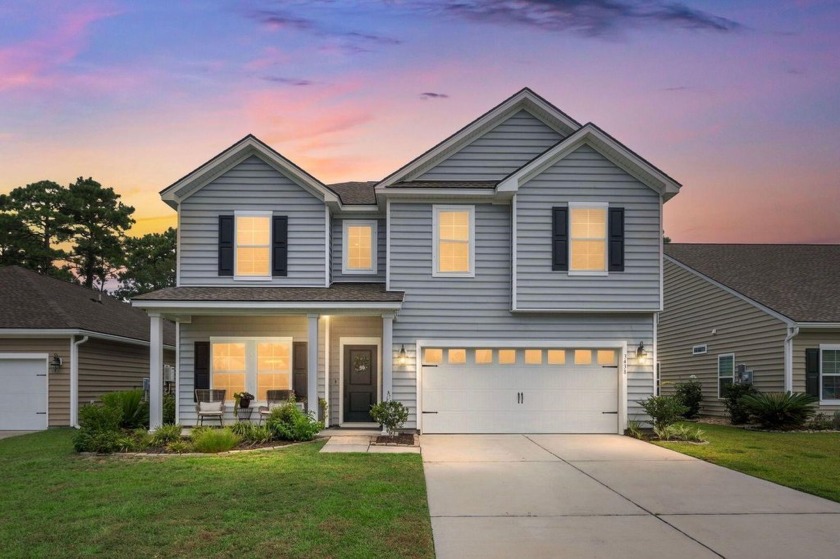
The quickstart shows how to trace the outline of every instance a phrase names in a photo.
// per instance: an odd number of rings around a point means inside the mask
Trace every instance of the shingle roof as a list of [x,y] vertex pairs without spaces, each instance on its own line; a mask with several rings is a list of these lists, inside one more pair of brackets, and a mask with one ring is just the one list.
[[326,185],[338,195],[342,204],[359,205],[372,205],[376,204],[376,200],[374,188],[376,181],[358,181],[354,182],[345,182]]
[[495,188],[497,181],[409,181],[395,183],[386,188],[460,188],[464,189],[483,188]]
[[[33,271],[16,266],[0,267],[0,336],[3,329],[77,329],[145,341],[149,341],[150,329],[150,319],[145,312],[106,294],[99,299],[99,292],[74,284],[39,274]],[[164,344],[175,345],[174,324],[164,321]]]
[[347,302],[373,303],[378,302],[402,302],[404,293],[399,291],[386,291],[384,283],[334,283],[328,288],[306,287],[172,287],[135,297],[136,301],[228,301],[251,302],[322,302],[326,303]]
[[738,244],[734,245],[716,244],[666,244],[665,250],[666,255],[708,277],[797,322],[840,322],[840,245],[772,245]]

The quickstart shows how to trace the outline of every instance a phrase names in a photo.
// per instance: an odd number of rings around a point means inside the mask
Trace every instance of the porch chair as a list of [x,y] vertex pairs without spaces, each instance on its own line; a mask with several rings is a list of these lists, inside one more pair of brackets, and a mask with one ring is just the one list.
[[285,405],[294,398],[294,390],[267,390],[266,406],[259,406],[259,424],[261,425],[264,419],[271,415],[273,409]]
[[199,420],[199,424],[202,425],[205,418],[212,418],[217,419],[223,428],[223,419],[225,408],[225,400],[226,390],[212,389],[195,389],[196,411]]

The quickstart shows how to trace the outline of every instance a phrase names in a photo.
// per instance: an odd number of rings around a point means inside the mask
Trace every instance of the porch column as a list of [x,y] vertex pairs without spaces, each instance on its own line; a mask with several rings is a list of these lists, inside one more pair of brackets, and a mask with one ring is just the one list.
[[394,314],[386,314],[382,316],[382,353],[382,401],[386,401],[392,399],[393,374],[393,335],[392,335]]
[[161,315],[156,313],[150,313],[150,347],[149,370],[149,400],[150,422],[150,431],[154,431],[162,425],[163,372],[163,319]]
[[317,376],[318,368],[318,354],[319,350],[318,343],[318,329],[319,315],[315,314],[307,315],[308,321],[308,338],[307,375],[307,411],[315,413],[317,418],[318,408],[318,380]]

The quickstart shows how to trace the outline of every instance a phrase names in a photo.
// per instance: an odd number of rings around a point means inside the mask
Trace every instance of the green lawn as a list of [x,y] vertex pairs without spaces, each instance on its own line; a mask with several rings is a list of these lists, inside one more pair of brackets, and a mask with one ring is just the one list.
[[121,458],[77,456],[71,448],[71,431],[57,430],[0,440],[0,554],[4,557],[230,557],[304,557],[308,558],[371,557],[425,558],[434,556],[422,465],[420,455],[319,454],[320,442],[305,444],[283,450],[214,457]]
[[709,441],[709,445],[693,445],[682,443],[655,442],[655,444],[735,470],[806,492],[840,502],[840,433],[773,433],[750,431],[733,427],[718,425],[699,424]]

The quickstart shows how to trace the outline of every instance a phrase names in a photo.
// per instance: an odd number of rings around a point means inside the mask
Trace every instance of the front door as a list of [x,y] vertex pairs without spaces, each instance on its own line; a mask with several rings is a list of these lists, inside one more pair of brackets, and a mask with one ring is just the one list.
[[369,409],[377,402],[377,346],[362,346],[354,345],[344,347],[344,400],[343,404],[344,412],[343,422],[372,422]]

